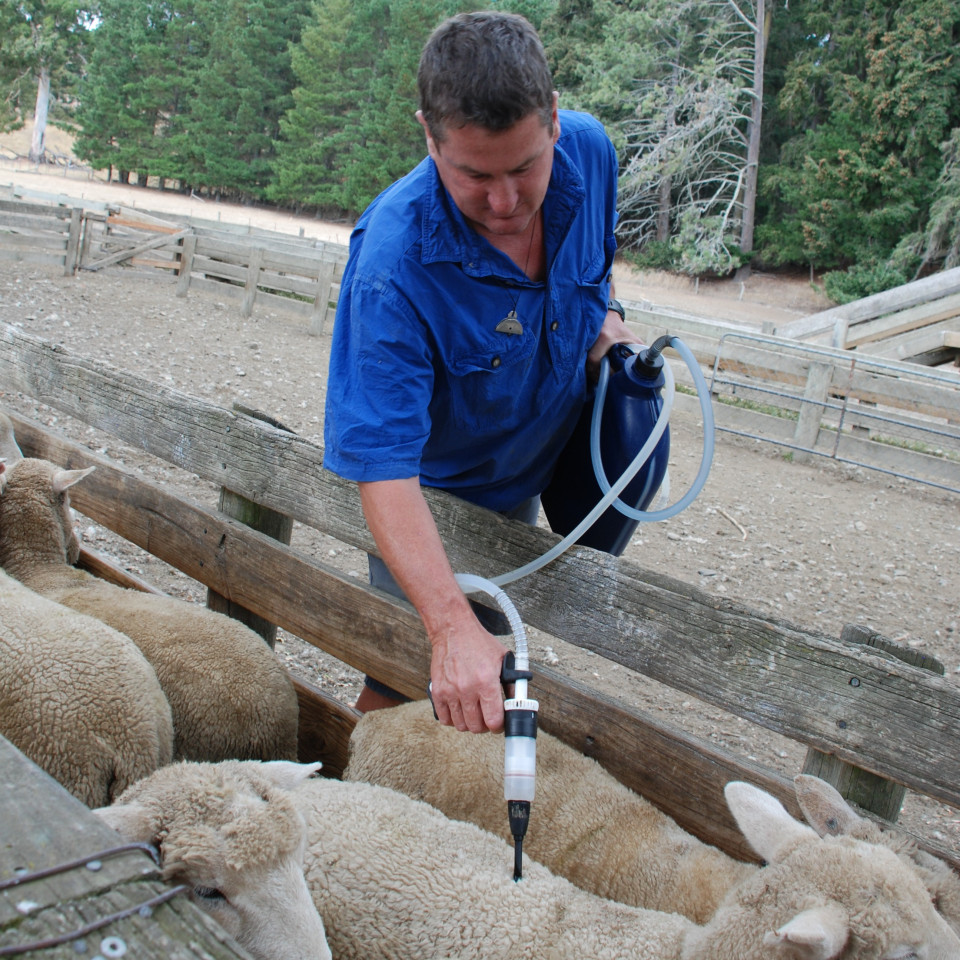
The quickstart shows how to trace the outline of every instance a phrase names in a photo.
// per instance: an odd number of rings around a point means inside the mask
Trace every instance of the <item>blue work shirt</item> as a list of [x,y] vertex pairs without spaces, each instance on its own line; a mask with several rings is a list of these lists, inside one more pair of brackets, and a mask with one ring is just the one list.
[[[586,399],[585,359],[604,322],[615,248],[617,165],[615,151],[600,122],[585,114],[560,111],[561,135],[554,149],[552,172],[543,207],[547,270],[545,282],[531,281],[517,265],[469,226],[443,185],[429,156],[372,202],[353,230],[333,331],[325,413],[325,467],[347,479],[363,482],[419,477],[421,484],[442,488],[481,506],[503,511],[542,491]],[[507,333],[495,329],[514,307],[523,332]]]

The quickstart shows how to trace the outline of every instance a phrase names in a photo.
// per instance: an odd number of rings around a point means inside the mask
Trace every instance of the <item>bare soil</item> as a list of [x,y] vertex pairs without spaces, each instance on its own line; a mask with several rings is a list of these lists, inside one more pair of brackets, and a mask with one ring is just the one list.
[[[960,517],[956,497],[917,484],[824,460],[808,464],[792,463],[774,446],[720,434],[708,483],[696,501],[678,517],[640,528],[626,553],[632,560],[713,593],[740,600],[761,614],[836,637],[845,624],[862,624],[941,659],[952,683],[960,672]],[[329,339],[309,337],[304,320],[264,311],[243,319],[236,305],[201,292],[177,300],[172,283],[121,266],[71,279],[51,269],[0,261],[0,320],[79,353],[227,407],[238,401],[272,415],[303,436],[321,442]],[[801,769],[805,748],[553,638],[533,635],[531,657],[599,683],[611,693],[701,737],[792,775]],[[706,285],[619,269],[618,294],[701,315],[758,324],[806,315],[829,305],[806,278],[754,276],[742,287],[729,280]],[[346,242],[349,227],[250,207],[205,203],[173,194],[79,178],[0,168],[0,181],[81,197],[97,197],[156,211],[167,209]],[[217,491],[24,397],[0,392],[0,403],[35,418],[206,503],[216,504]],[[82,517],[83,536],[122,565],[178,595],[202,600],[198,585]],[[357,695],[360,680],[356,672],[292,636],[282,634],[277,653],[290,668],[349,702]],[[701,442],[699,418],[677,412],[672,419],[671,481],[675,499],[687,487],[699,464]],[[909,797],[900,822],[918,833],[960,851],[960,817],[955,809]],[[294,544],[360,578],[366,575],[365,557],[333,540],[296,529]]]

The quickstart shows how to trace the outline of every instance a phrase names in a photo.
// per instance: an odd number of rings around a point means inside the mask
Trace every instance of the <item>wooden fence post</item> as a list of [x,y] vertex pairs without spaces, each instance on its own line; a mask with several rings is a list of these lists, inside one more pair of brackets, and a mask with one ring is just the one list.
[[78,252],[80,248],[81,230],[83,221],[82,208],[72,207],[64,267],[64,276],[72,276],[77,269],[78,259]]
[[[811,361],[803,398],[794,435],[794,440],[798,446],[813,450],[815,447],[821,424],[829,387],[832,379],[832,365],[827,363]],[[799,452],[794,455],[797,462],[805,462],[809,460],[810,454]]]
[[317,288],[308,333],[313,336],[321,336],[325,331],[327,311],[328,311],[335,266],[334,260],[322,260],[318,270]]
[[176,296],[181,298],[186,297],[190,283],[192,267],[197,244],[197,235],[192,233],[183,238],[181,246]]
[[[830,783],[847,799],[861,808],[873,813],[890,822],[896,822],[906,795],[906,789],[901,785],[838,759],[833,755],[810,748],[807,753],[802,773],[815,776]],[[944,667],[936,658],[916,651],[884,638],[873,630],[859,625],[846,625],[840,637],[845,642],[863,644],[904,662],[944,675]]]
[[264,256],[263,248],[255,246],[252,250],[249,265],[244,297],[242,302],[241,311],[243,316],[250,316],[255,301],[260,272]]
[[[222,487],[219,502],[219,510],[229,516],[239,520],[243,524],[265,534],[282,543],[289,545],[291,541],[293,522],[289,516],[267,508]],[[237,603],[208,588],[207,607],[217,612],[224,613],[242,622],[257,633],[273,648],[276,640],[277,626]],[[234,402],[234,410],[265,422],[280,429],[286,430],[283,424],[267,415]]]

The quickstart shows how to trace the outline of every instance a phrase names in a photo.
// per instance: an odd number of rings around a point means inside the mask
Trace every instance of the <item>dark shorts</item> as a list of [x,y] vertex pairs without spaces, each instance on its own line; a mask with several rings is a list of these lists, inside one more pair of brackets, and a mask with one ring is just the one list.
[[[368,555],[369,581],[371,585],[401,599],[407,599],[385,564],[379,557]],[[511,631],[506,616],[500,611],[471,600],[470,603],[479,621],[489,632],[499,636],[509,635]],[[525,501],[512,510],[503,512],[503,516],[512,519],[517,519],[532,526],[536,525],[540,507],[540,497],[536,496]],[[374,691],[385,696],[406,702],[409,698],[368,675],[365,679],[365,685]]]

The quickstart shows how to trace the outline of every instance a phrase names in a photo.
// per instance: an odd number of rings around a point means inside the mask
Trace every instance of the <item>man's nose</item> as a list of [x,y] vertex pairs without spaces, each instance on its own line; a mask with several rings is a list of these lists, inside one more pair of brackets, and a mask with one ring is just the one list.
[[518,193],[514,184],[509,180],[503,180],[491,185],[488,194],[488,202],[492,211],[498,215],[508,215],[514,211],[517,205]]

